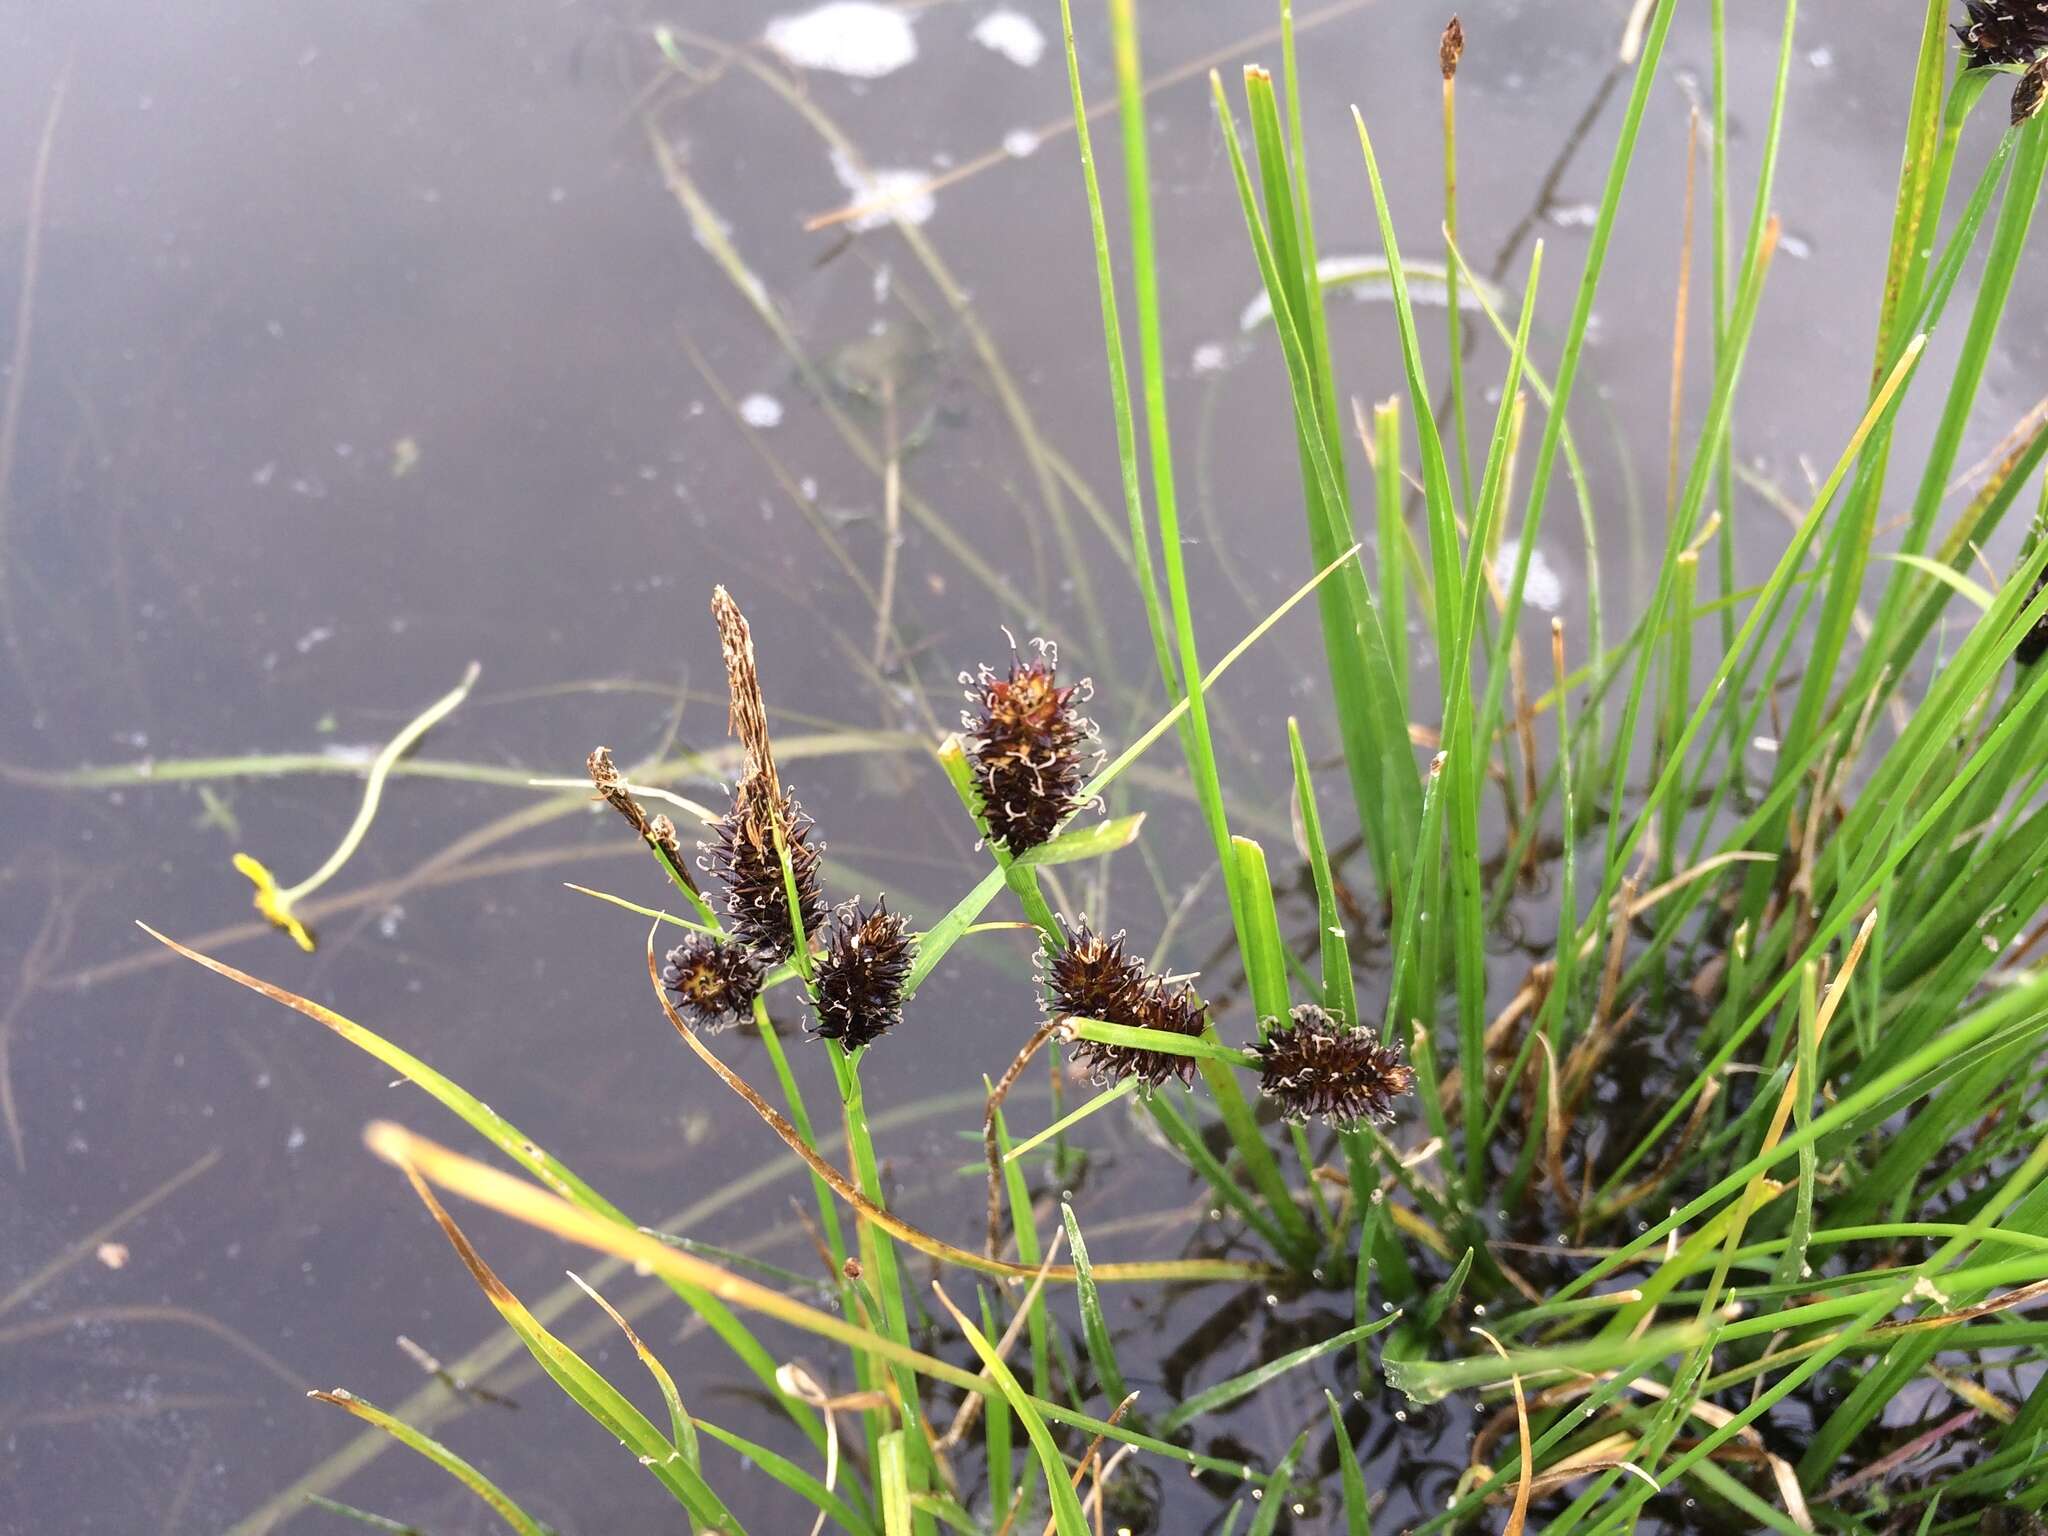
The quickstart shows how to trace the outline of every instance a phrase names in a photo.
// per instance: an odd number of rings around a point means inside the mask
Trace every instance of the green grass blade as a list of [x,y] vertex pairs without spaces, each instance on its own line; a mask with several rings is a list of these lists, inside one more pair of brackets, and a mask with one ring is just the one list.
[[941,1286],[934,1284],[934,1292],[982,1363],[984,1369],[1023,1426],[1041,1464],[1052,1505],[1054,1526],[1060,1536],[1088,1536],[1088,1527],[1065,1462],[1042,1417],[1009,1368],[980,1330],[953,1304]]
[[[627,1230],[637,1230],[636,1224],[537,1143],[465,1089],[401,1047],[341,1014],[190,949],[140,924],[162,944],[202,966],[315,1021],[420,1088],[459,1117],[490,1144],[560,1197]],[[698,1287],[679,1286],[676,1293],[728,1346],[821,1451],[824,1444],[824,1429],[811,1409],[782,1393],[776,1382],[777,1362],[722,1301]]]
[[1247,1536],[1273,1536],[1286,1509],[1293,1474],[1306,1445],[1308,1435],[1306,1430],[1295,1439],[1289,1451],[1259,1490],[1260,1499],[1252,1522],[1247,1531]]
[[885,1536],[911,1536],[912,1516],[904,1430],[889,1431],[878,1439],[876,1478],[880,1489]]
[[[1400,890],[1405,884],[1412,808],[1421,798],[1384,631],[1361,568],[1347,561],[1339,581],[1323,590],[1319,601],[1334,699],[1357,808],[1374,867],[1385,890]],[[1212,90],[1248,231],[1280,337],[1294,404],[1313,555],[1326,564],[1354,537],[1348,506],[1318,415],[1317,386],[1299,315],[1289,296],[1299,277],[1286,271],[1262,223],[1241,144],[1218,76],[1211,75]],[[1278,119],[1269,75],[1248,69],[1245,81],[1263,156],[1280,154]],[[1286,177],[1275,168],[1267,182],[1285,191]]]
[[1128,1390],[1117,1362],[1114,1348],[1103,1313],[1081,1229],[1070,1205],[1062,1202],[1062,1216],[1076,1273],[1076,1289],[1086,1346],[1104,1397],[1112,1405],[1122,1402]]
[[1290,757],[1294,775],[1296,797],[1317,898],[1322,1004],[1334,1015],[1352,1025],[1361,1025],[1348,945],[1308,763],[1297,720],[1290,715],[1288,722]]
[[1246,1373],[1217,1384],[1183,1400],[1161,1422],[1161,1433],[1169,1435],[1199,1418],[1250,1395],[1292,1371],[1377,1334],[1398,1321],[1401,1315],[1397,1312],[1347,1330],[1281,1356]]
[[876,1536],[872,1521],[803,1467],[772,1449],[708,1421],[699,1419],[694,1422],[701,1432],[735,1451],[775,1482],[819,1510],[851,1536]]
[[[355,1417],[372,1425],[442,1469],[495,1512],[519,1536],[546,1536],[545,1530],[475,1466],[430,1437],[344,1389],[308,1393],[309,1397],[341,1407]],[[410,1529],[386,1523],[388,1529]]]

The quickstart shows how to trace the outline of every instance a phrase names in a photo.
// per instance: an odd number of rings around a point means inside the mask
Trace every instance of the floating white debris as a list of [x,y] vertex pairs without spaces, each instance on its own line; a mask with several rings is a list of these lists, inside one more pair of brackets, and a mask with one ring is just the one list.
[[1228,365],[1228,350],[1219,342],[1205,342],[1195,348],[1191,358],[1192,369],[1197,374],[1209,374],[1223,371]]
[[1046,42],[1043,32],[1031,18],[1017,11],[1004,7],[989,13],[974,27],[973,36],[976,41],[1022,68],[1034,67],[1044,55]]
[[855,206],[863,210],[847,221],[854,230],[872,230],[899,219],[911,225],[921,225],[930,219],[936,208],[928,174],[910,169],[863,170],[843,150],[833,149],[831,160],[835,174],[849,193]]
[[773,18],[764,32],[765,43],[789,63],[800,68],[826,70],[862,79],[880,78],[913,62],[917,49],[911,19],[906,11],[871,0],[832,0],[807,12]]
[[757,392],[747,396],[740,402],[739,413],[744,423],[757,428],[773,428],[781,422],[784,413],[782,403],[774,396]]
[[[1317,261],[1318,278],[1326,292],[1340,291],[1360,302],[1382,302],[1392,299],[1391,272],[1383,255],[1330,255]],[[1404,269],[1411,305],[1444,309],[1448,303],[1448,271],[1442,263],[1410,259],[1404,259]],[[1271,307],[1267,296],[1262,290],[1241,311],[1239,329],[1248,332],[1271,320]],[[1480,297],[1467,282],[1459,286],[1459,309],[1475,311],[1481,310]],[[1505,300],[1496,286],[1484,285],[1484,298],[1498,310]]]
[[[1562,606],[1564,593],[1561,579],[1539,547],[1531,552],[1523,593],[1526,604],[1546,613],[1557,613]],[[1518,540],[1504,539],[1500,544],[1495,564],[1497,578],[1505,585],[1511,581],[1519,555]]]
[[1002,143],[1005,153],[1014,158],[1023,158],[1032,154],[1038,149],[1041,141],[1038,135],[1030,129],[1013,129],[1004,136]]

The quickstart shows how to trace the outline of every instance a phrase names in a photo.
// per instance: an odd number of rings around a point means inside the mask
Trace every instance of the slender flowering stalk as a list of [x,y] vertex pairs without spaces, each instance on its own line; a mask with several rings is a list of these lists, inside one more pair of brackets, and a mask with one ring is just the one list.
[[1287,1022],[1274,1025],[1254,1051],[1260,1058],[1261,1091],[1275,1102],[1285,1120],[1298,1123],[1319,1115],[1339,1129],[1365,1122],[1384,1123],[1392,1118],[1392,1100],[1412,1090],[1414,1070],[1400,1060],[1396,1049],[1381,1044],[1371,1032],[1349,1027],[1315,1004],[1294,1007]]
[[[1185,981],[1177,986],[1124,952],[1125,933],[1105,937],[1095,932],[1084,919],[1070,928],[1063,917],[1058,922],[1066,941],[1058,954],[1040,960],[1044,974],[1044,1006],[1049,1016],[1086,1018],[1129,1027],[1194,1037],[1202,1034],[1206,1024],[1206,1006]],[[1088,1068],[1095,1082],[1105,1086],[1134,1077],[1151,1089],[1171,1078],[1190,1083],[1196,1067],[1195,1059],[1185,1055],[1082,1039],[1071,1045],[1075,1060]]]
[[1013,651],[1006,675],[987,666],[959,676],[973,709],[962,714],[963,734],[992,839],[1014,857],[1048,841],[1064,821],[1083,805],[1081,794],[1089,771],[1102,754],[1090,750],[1097,737],[1097,727],[1073,706],[1092,697],[1092,683],[1086,679],[1062,687],[1057,680],[1057,647],[1043,639],[1032,642],[1036,654],[1027,659]]
[[873,908],[864,908],[857,897],[834,908],[815,969],[814,997],[818,1018],[815,1034],[852,1050],[872,1043],[899,1022],[915,946],[905,916],[887,910],[885,898],[878,898]]
[[694,1021],[713,1032],[747,1018],[760,991],[764,970],[761,960],[741,944],[699,934],[668,952],[660,979]]

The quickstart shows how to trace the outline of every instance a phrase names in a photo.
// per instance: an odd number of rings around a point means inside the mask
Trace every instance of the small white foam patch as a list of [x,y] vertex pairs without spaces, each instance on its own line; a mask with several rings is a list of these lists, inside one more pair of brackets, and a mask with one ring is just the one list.
[[764,33],[764,40],[780,57],[799,68],[825,70],[863,79],[877,79],[912,63],[918,50],[909,13],[873,0],[832,0],[810,11],[772,18]]
[[906,169],[863,170],[844,151],[834,148],[831,158],[834,173],[849,193],[852,203],[864,210],[848,221],[852,229],[863,231],[881,227],[897,219],[919,226],[932,217],[936,204],[927,173]]
[[1034,67],[1043,56],[1046,46],[1044,34],[1036,23],[1026,15],[1006,7],[987,14],[976,25],[972,35],[976,41],[1022,68]]
[[739,413],[743,421],[756,428],[773,428],[783,420],[784,410],[782,403],[775,396],[757,392],[747,396],[739,403]]
[[[1531,552],[1523,593],[1526,604],[1546,613],[1557,613],[1563,605],[1564,589],[1561,577],[1550,564],[1540,546]],[[1495,568],[1497,577],[1504,586],[1511,582],[1519,555],[1518,540],[1502,539],[1496,559]]]
[[1205,342],[1195,347],[1191,360],[1193,371],[1198,374],[1207,374],[1219,372],[1226,368],[1229,360],[1227,350],[1222,344],[1215,342]]
[[1038,149],[1040,142],[1038,135],[1030,129],[1019,128],[1011,131],[1004,136],[1003,145],[1005,152],[1014,158],[1022,158],[1030,155]]

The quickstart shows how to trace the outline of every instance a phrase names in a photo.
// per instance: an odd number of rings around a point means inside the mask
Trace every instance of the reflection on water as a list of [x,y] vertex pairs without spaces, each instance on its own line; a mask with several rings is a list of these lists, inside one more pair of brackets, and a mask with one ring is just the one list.
[[[708,587],[727,582],[752,614],[787,769],[830,842],[832,885],[935,916],[981,866],[924,744],[953,717],[954,672],[1036,632],[1095,677],[1106,740],[1126,743],[1160,708],[1125,566],[1094,287],[1051,6],[830,4],[769,24],[764,47],[730,6],[223,5],[172,12],[82,0],[0,22],[0,294],[20,297],[0,450],[4,931],[0,931],[0,1530],[227,1530],[357,1437],[303,1389],[340,1385],[433,1423],[565,1530],[647,1529],[665,1502],[521,1363],[408,1194],[361,1151],[359,1127],[379,1114],[452,1135],[442,1114],[300,1018],[167,961],[130,923],[141,917],[378,1027],[476,1090],[629,1209],[792,1267],[808,1264],[796,1173],[666,1038],[637,970],[642,934],[564,879],[658,899],[647,868],[578,793],[530,788],[604,740],[629,764],[725,746]],[[1150,7],[1151,119],[1196,589],[1220,650],[1308,571],[1277,351],[1238,320],[1256,282],[1201,76],[1208,62],[1272,55],[1265,6]],[[1805,6],[1780,199],[1792,229],[1751,358],[1740,451],[1787,485],[1839,444],[1866,361],[1916,8],[1835,0]],[[1465,234],[1474,266],[1513,288],[1537,233],[1552,249],[1536,344],[1560,334],[1614,124],[1620,5],[1501,4],[1473,17],[1460,89]],[[1601,302],[1579,428],[1615,616],[1661,498],[1670,286],[1689,103],[1709,62],[1697,7],[1681,17]],[[1357,99],[1373,124],[1411,254],[1437,262],[1435,13],[1414,6],[1347,2],[1317,12],[1303,58],[1322,239],[1332,253],[1377,249],[1342,107]],[[960,1093],[1008,1060],[1032,1016],[1021,948],[996,937],[942,970],[873,1086],[899,1201],[938,1231],[973,1231],[980,1209]],[[1337,1326],[1329,1300],[1192,1293],[1117,1298],[1133,1383],[1165,1400]],[[1228,1412],[1207,1433],[1268,1466],[1336,1386],[1379,1486],[1420,1508],[1442,1500],[1470,1426],[1397,1406],[1344,1365]],[[1217,715],[1241,818],[1285,846],[1283,713],[1323,740],[1315,621],[1297,614],[1243,663]],[[229,855],[248,848],[289,873],[314,868],[354,816],[364,760],[475,657],[479,688],[393,782],[362,850],[309,907],[323,942],[306,957],[253,918]],[[1137,784],[1159,866],[1068,897],[1195,965],[1220,932],[1213,890],[1181,907],[1202,838],[1165,752]],[[1076,1209],[1102,1248],[1161,1253],[1218,1237],[1185,1181],[1129,1124],[1098,1116]],[[749,1434],[771,1423],[651,1288],[588,1267],[665,1352],[698,1410]],[[504,1278],[600,1359],[621,1353],[549,1244],[475,1221]],[[386,1456],[336,1488],[441,1533],[483,1528],[431,1470]],[[1368,281],[1335,314],[1347,388],[1369,401],[1398,386],[1390,324]],[[1778,21],[1735,6],[1739,197]],[[1540,548],[1555,605],[1579,623],[1589,576],[1564,486]],[[1161,1530],[1206,1529],[1221,1491],[1165,1474]],[[1987,386],[2012,416],[2041,361],[2038,325]],[[394,1340],[401,1334],[518,1408],[454,1396]],[[783,1508],[773,1485],[728,1460],[721,1485],[741,1515]],[[1746,561],[1774,548],[1776,514],[1761,498],[1734,509]],[[1093,91],[1109,95],[1107,45],[1091,14],[1080,42]],[[899,223],[873,200],[924,186]],[[1037,1122],[1043,1085],[1012,1101]]]

